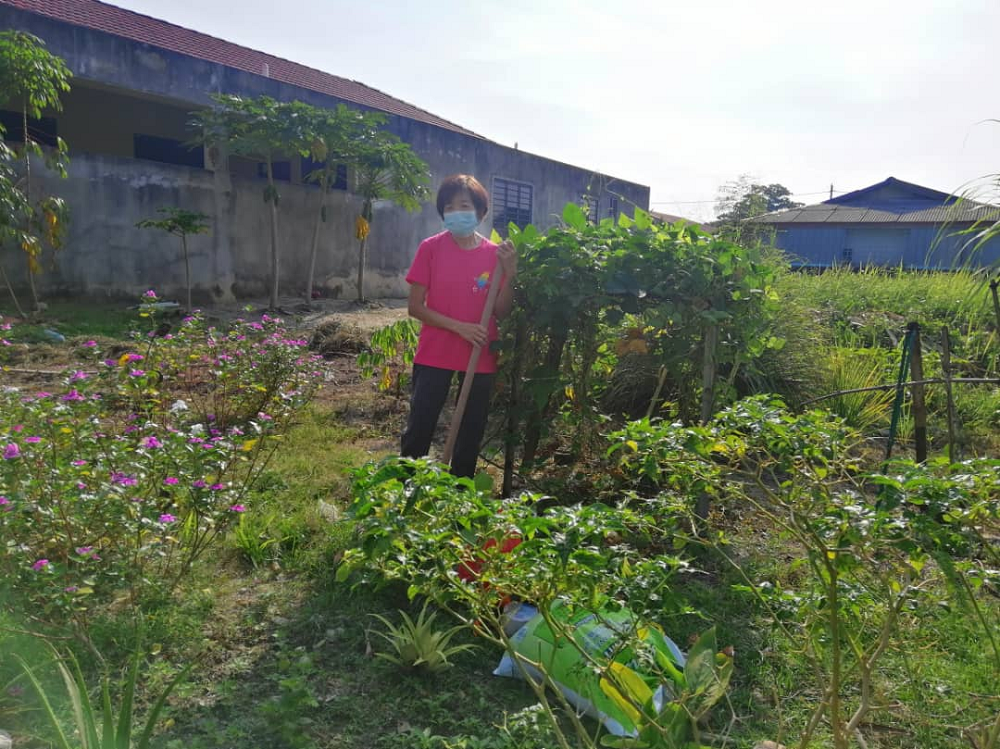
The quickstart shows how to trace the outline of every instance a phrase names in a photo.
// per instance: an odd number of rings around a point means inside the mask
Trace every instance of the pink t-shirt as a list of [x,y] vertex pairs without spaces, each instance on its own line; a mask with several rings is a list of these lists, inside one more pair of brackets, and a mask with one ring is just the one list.
[[[445,231],[422,241],[406,278],[408,284],[418,283],[426,287],[426,307],[451,318],[465,322],[480,323],[489,289],[489,282],[497,263],[497,245],[485,239],[476,248],[469,250],[461,248],[454,240],[450,232]],[[472,345],[457,334],[425,323],[422,326],[414,363],[458,371],[466,371],[472,351]],[[496,356],[487,346],[483,347],[476,369],[476,373],[491,373],[497,370]],[[488,342],[496,340],[499,336],[495,317],[491,317],[488,327]]]

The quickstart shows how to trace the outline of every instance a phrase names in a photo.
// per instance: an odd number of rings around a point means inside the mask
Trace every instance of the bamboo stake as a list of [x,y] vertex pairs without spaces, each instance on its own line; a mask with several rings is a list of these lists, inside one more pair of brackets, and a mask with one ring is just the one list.
[[[483,347],[474,345],[472,350],[459,396],[451,422],[442,458],[443,463],[450,464],[462,419],[467,405],[475,373],[481,353]],[[492,279],[480,322],[480,326],[487,327],[491,318],[503,276],[499,260],[492,275]]]
[[[715,352],[718,335],[718,327],[713,324],[706,328],[704,334],[704,349],[701,412],[701,423],[706,425],[712,416],[714,398],[715,370]],[[696,500],[695,513],[698,518],[707,519],[710,508],[710,501],[707,493],[702,492]]]
[[959,461],[959,449],[956,441],[955,418],[955,409],[952,388],[950,348],[950,336],[948,326],[942,326],[942,349],[941,360],[946,394],[948,437],[948,453],[949,459],[952,463]]
[[993,304],[997,325],[997,332],[1000,336],[1000,294],[998,294],[998,287],[1000,287],[1000,277],[989,282],[992,296]]
[[927,429],[927,415],[923,382],[922,349],[920,327],[917,322],[911,322],[908,328],[912,331],[911,354],[911,375],[914,383],[911,387],[911,409],[914,421],[914,431],[916,459],[918,463],[926,463],[928,450]]

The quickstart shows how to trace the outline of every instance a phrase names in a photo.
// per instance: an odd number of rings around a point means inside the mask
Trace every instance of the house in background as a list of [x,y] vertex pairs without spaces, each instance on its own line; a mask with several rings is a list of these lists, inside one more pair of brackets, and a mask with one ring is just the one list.
[[990,240],[974,254],[969,246],[970,235],[960,233],[976,225],[988,225],[1000,219],[1000,207],[955,198],[951,195],[890,177],[883,182],[813,205],[771,213],[754,219],[775,229],[775,245],[791,256],[793,264],[803,267],[828,267],[836,265],[859,267],[868,265],[902,267],[915,269],[954,268],[966,264],[981,266],[1000,263],[1000,237]]
[[[65,198],[70,210],[70,229],[56,269],[39,278],[44,290],[81,294],[136,294],[152,286],[169,294],[184,287],[183,269],[176,240],[165,234],[135,229],[136,221],[155,216],[158,208],[173,206],[203,212],[213,219],[211,234],[192,239],[192,273],[201,302],[264,295],[269,274],[267,213],[262,202],[263,176],[259,163],[230,158],[228,170],[216,170],[204,149],[188,149],[190,112],[211,105],[210,94],[266,95],[281,101],[297,100],[326,108],[340,103],[390,114],[388,129],[407,142],[430,167],[433,185],[452,172],[474,173],[492,194],[491,223],[505,231],[509,222],[547,227],[557,221],[565,203],[587,197],[599,218],[648,207],[649,188],[501,145],[468,129],[371,87],[96,0],[0,0],[0,28],[22,30],[43,39],[51,53],[63,58],[73,73],[72,90],[63,97],[64,110],[28,124],[40,142],[61,137],[69,144],[71,162],[67,181],[44,175],[42,189]],[[442,229],[432,201],[415,215],[391,205],[376,205],[369,248],[368,296],[405,296],[404,275],[421,239]],[[276,165],[276,176],[283,181],[280,223],[282,293],[302,293],[318,190],[301,180],[309,165],[296,156]],[[352,228],[362,201],[350,193],[351,175],[342,174],[332,199],[317,268],[317,282],[330,296],[353,296],[357,248]],[[12,141],[21,137],[21,120],[10,111],[0,111],[0,119]],[[7,268],[24,266],[8,247]]]

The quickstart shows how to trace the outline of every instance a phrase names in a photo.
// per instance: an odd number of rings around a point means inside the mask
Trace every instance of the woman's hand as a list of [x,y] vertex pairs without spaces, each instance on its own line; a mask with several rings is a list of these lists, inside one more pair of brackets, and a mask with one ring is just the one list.
[[517,257],[516,250],[513,243],[509,239],[502,242],[498,247],[497,256],[501,271],[506,278],[508,283],[512,282],[515,278],[517,273]]
[[462,337],[462,338],[475,346],[484,346],[487,342],[487,328],[481,325],[475,323],[458,322],[453,326],[453,331]]

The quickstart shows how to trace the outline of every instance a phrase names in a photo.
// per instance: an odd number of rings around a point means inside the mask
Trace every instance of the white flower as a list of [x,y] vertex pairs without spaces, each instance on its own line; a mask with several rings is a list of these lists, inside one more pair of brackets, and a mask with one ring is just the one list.
[[173,403],[169,409],[170,413],[175,414],[183,412],[188,410],[188,407],[185,401],[181,400],[178,400]]

